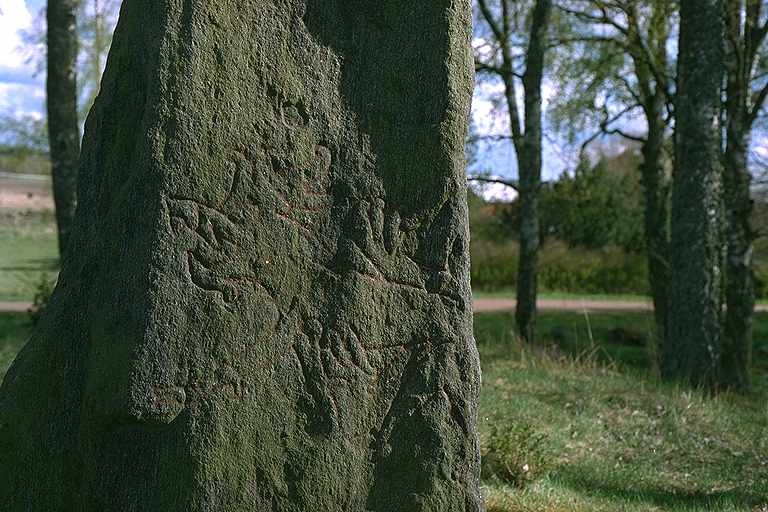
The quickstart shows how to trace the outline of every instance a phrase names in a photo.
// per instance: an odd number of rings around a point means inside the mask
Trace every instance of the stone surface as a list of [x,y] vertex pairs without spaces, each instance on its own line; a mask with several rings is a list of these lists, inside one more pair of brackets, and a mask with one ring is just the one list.
[[0,391],[0,510],[150,511],[482,511],[478,486],[479,456],[475,425],[480,373],[472,332],[463,147],[472,83],[469,0],[392,1],[334,0],[125,0],[99,98],[87,122],[81,166],[80,200],[70,254],[45,318],[8,373]]

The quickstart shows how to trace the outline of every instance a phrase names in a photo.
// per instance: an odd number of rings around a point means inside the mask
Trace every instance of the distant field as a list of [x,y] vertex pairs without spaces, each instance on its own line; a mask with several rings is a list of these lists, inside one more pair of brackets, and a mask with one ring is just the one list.
[[26,175],[0,172],[0,301],[14,301],[31,302],[37,288],[42,279],[54,280],[58,271],[58,254],[50,179],[37,175]]
[[58,271],[58,253],[55,227],[52,211],[19,212],[0,209],[0,301],[16,301],[31,302],[37,288],[42,279],[54,280]]

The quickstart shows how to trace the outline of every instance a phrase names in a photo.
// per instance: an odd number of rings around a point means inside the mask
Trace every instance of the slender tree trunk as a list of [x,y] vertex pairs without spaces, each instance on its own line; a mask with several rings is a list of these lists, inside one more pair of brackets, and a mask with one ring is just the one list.
[[727,114],[727,142],[723,160],[724,168],[725,201],[727,214],[727,253],[725,298],[727,306],[725,322],[725,332],[722,365],[722,382],[724,386],[741,390],[749,388],[752,344],[752,323],[755,301],[755,295],[752,260],[754,233],[751,225],[752,205],[750,190],[751,177],[747,167],[747,158],[751,128],[748,121],[746,101],[748,78],[737,72],[729,72],[726,106]]
[[726,63],[727,67],[726,112],[726,143],[723,158],[726,208],[728,225],[727,249],[725,342],[722,362],[723,386],[744,391],[750,387],[750,372],[753,338],[752,328],[755,300],[755,293],[753,269],[753,243],[755,236],[751,223],[753,204],[750,192],[751,176],[748,169],[748,151],[754,120],[768,92],[766,85],[755,97],[754,105],[750,105],[751,88],[754,68],[759,57],[759,50],[765,39],[768,28],[768,21],[761,24],[763,4],[759,2],[745,2],[741,0],[730,0],[727,4],[725,20],[727,29]]
[[669,254],[670,238],[670,207],[671,177],[666,168],[664,154],[664,147],[668,122],[665,118],[668,96],[665,78],[654,72],[653,65],[662,73],[666,73],[668,59],[666,46],[669,38],[671,7],[667,0],[652,0],[650,4],[652,9],[646,36],[642,37],[639,21],[640,15],[635,4],[629,3],[626,10],[629,20],[628,49],[634,63],[640,98],[649,130],[642,146],[643,161],[640,168],[645,200],[644,224],[650,289],[654,306],[655,328],[655,343],[658,348],[667,336],[668,321],[670,268]]
[[47,7],[47,110],[54,197],[60,254],[65,255],[76,205],[78,163],[80,150],[80,142],[77,109],[76,74],[77,44],[75,12],[79,3],[75,0],[49,0]]
[[682,0],[679,48],[676,139],[676,153],[671,228],[672,232],[671,261],[672,266],[669,338],[663,348],[662,372],[666,377],[686,381],[695,385],[717,386],[722,346],[722,289],[724,262],[722,247],[723,233],[723,188],[720,161],[720,133],[721,81],[724,69],[724,31],[722,2],[718,0]]
[[669,241],[670,231],[669,222],[671,185],[669,176],[664,167],[664,131],[666,125],[663,118],[663,104],[658,96],[647,113],[648,127],[648,136],[642,147],[643,161],[641,168],[642,183],[644,188],[645,202],[645,235],[650,287],[654,308],[654,316],[656,328],[656,344],[660,347],[666,337],[668,321],[670,269],[669,262]]
[[526,70],[523,80],[525,95],[525,127],[523,136],[517,147],[519,182],[520,219],[519,236],[520,249],[517,288],[516,322],[520,335],[526,342],[533,343],[535,336],[537,289],[538,257],[540,243],[538,201],[538,196],[541,183],[542,157],[542,98],[541,94],[548,22],[552,4],[550,0],[537,0],[534,10],[527,59]]
[[[533,343],[535,339],[535,327],[536,323],[538,282],[537,278],[538,268],[538,256],[540,244],[540,236],[538,206],[538,193],[540,186],[541,158],[535,151],[526,149],[518,157],[520,172],[519,198],[520,206],[519,243],[520,248],[516,294],[517,300],[515,316],[516,323],[520,335],[526,342]],[[522,172],[524,164],[532,172]]]

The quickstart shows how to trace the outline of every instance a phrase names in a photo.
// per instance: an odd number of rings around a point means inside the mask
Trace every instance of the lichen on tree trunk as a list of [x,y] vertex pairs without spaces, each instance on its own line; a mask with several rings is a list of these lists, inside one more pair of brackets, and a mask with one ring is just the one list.
[[662,373],[669,378],[685,381],[696,385],[717,386],[722,352],[722,300],[724,263],[723,242],[723,228],[724,216],[722,175],[720,161],[720,128],[721,85],[723,74],[723,13],[721,0],[681,0],[678,85],[676,100],[676,166],[674,176],[671,227],[671,298],[669,316],[669,332],[663,348]]
[[750,389],[753,336],[753,319],[756,296],[753,263],[753,243],[757,235],[752,226],[753,203],[751,195],[751,175],[748,162],[748,154],[753,126],[768,90],[764,84],[761,90],[752,92],[753,81],[759,72],[758,62],[768,26],[762,19],[763,4],[733,1],[726,4],[726,48],[725,133],[726,137],[723,156],[724,176],[724,192],[727,216],[726,298],[725,329],[721,383],[723,387],[744,391]]
[[522,135],[515,140],[518,166],[519,184],[520,217],[519,234],[520,252],[518,265],[515,319],[519,334],[527,343],[533,343],[535,339],[538,287],[538,261],[540,245],[540,229],[538,205],[538,197],[541,186],[542,160],[542,86],[547,45],[547,36],[552,5],[551,0],[537,0],[533,7],[529,44],[526,56],[526,70],[523,76],[524,94],[524,129]]
[[463,148],[472,84],[469,0],[363,3],[340,0],[227,1],[125,0],[100,93],[87,122],[81,167],[81,201],[57,289],[39,327],[10,369],[0,390],[0,510],[199,511],[481,511],[478,442],[475,429],[480,373],[472,326]]
[[47,63],[46,90],[47,120],[52,172],[53,192],[60,254],[65,252],[73,222],[77,199],[77,180],[80,146],[80,135],[78,123],[76,73],[78,46],[76,27],[76,13],[79,3],[75,0],[49,0],[46,8],[47,32]]
[[663,156],[666,124],[663,118],[662,96],[658,95],[648,103],[646,117],[649,127],[647,137],[642,146],[643,161],[641,167],[641,177],[644,193],[644,227],[650,290],[654,308],[655,332],[655,349],[660,349],[667,338],[670,276],[670,205],[671,177],[666,170]]

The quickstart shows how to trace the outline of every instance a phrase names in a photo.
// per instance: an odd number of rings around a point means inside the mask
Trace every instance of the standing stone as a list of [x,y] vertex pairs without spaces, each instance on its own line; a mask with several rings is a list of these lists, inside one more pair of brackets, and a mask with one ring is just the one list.
[[463,147],[472,83],[469,0],[392,1],[326,0],[125,0],[100,94],[87,122],[82,158],[80,200],[68,258],[45,318],[6,376],[0,395],[0,511],[411,511],[482,511],[478,485],[478,443],[475,428],[480,375],[472,331]]

